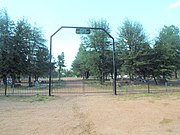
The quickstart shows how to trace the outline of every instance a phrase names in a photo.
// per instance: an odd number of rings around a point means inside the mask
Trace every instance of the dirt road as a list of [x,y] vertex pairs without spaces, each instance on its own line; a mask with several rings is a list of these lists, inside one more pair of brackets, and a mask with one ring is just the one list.
[[161,97],[147,96],[116,96],[101,94],[94,95],[77,95],[79,96],[71,95],[65,95],[54,97],[54,99],[49,101],[43,102],[31,102],[31,100],[19,97],[0,97],[0,135],[176,135],[180,134],[180,95],[166,95]]

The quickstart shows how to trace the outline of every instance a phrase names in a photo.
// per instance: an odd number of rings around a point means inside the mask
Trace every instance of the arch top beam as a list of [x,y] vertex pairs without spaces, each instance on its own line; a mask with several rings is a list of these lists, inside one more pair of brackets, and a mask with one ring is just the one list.
[[76,29],[88,29],[97,30],[101,30],[105,32],[108,36],[114,40],[113,36],[112,36],[103,28],[101,28],[97,27],[99,28],[93,27],[84,27],[70,26],[61,26],[60,28],[51,35],[51,38],[58,33],[61,29],[65,28]]
[[51,63],[52,59],[52,40],[53,36],[55,36],[60,30],[64,28],[75,29],[89,29],[96,30],[100,30],[104,31],[112,40],[113,42],[112,46],[113,44],[113,72],[114,76],[113,81],[113,91],[114,95],[117,95],[116,90],[116,74],[117,76],[116,69],[115,54],[115,45],[113,36],[112,36],[103,28],[89,27],[85,27],[69,26],[61,26],[60,28],[53,33],[50,37],[50,57],[49,72],[49,96],[51,96],[51,81],[52,75],[51,77],[52,73],[52,61]]

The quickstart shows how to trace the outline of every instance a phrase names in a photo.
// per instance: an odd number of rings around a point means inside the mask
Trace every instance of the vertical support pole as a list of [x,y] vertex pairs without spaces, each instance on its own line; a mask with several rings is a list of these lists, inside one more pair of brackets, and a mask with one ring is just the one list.
[[150,91],[149,80],[148,81],[148,93],[150,93]]
[[83,93],[85,96],[85,78],[83,76],[83,83],[82,81],[83,85],[82,83],[83,87],[82,85]]
[[128,83],[125,84],[126,94],[128,93]]
[[116,68],[116,62],[115,58],[116,60],[115,51],[115,47],[114,38],[112,38],[113,42],[113,76],[114,74],[113,83],[113,89],[114,95],[117,95],[116,88],[116,75],[117,77]]
[[5,84],[5,96],[7,96],[7,84]]
[[168,91],[167,86],[168,86],[168,82],[165,82],[166,92]]
[[51,63],[52,59],[52,35],[50,38],[50,55],[49,68],[49,96],[51,96],[51,88],[52,74],[52,61]]

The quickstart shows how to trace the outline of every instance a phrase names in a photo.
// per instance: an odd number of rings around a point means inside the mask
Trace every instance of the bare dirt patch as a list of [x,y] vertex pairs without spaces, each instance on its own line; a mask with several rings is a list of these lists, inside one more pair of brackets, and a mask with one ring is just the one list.
[[85,95],[70,95],[56,96],[49,100],[45,98],[45,101],[38,100],[34,102],[27,97],[27,99],[23,97],[0,97],[0,135],[12,135],[16,134],[21,135],[64,135],[129,135],[176,135],[180,134],[180,96],[175,94],[162,96],[156,95],[147,96],[141,95],[131,95],[115,96],[103,94]]

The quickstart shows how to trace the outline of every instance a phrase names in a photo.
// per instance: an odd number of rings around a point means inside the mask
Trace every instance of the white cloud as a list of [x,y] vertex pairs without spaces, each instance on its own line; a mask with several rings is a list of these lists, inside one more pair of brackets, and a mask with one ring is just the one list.
[[178,7],[180,7],[180,1],[177,1],[177,2],[170,4],[169,7],[171,9]]

